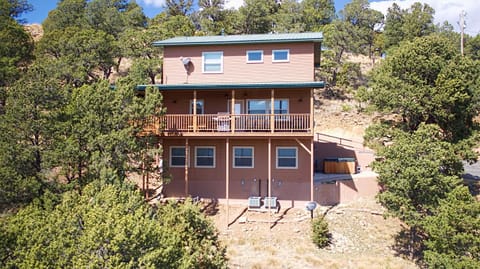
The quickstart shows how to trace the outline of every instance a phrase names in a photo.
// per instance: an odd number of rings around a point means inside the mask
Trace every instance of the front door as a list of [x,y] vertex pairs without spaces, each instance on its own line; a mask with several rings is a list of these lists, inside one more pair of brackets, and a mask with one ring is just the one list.
[[244,113],[244,101],[242,100],[235,100],[234,106],[233,113],[232,112],[230,108],[231,104],[231,100],[230,99],[228,104],[229,110],[229,112],[237,116],[235,116],[235,130],[240,130],[240,131],[245,129],[245,116],[243,115]]

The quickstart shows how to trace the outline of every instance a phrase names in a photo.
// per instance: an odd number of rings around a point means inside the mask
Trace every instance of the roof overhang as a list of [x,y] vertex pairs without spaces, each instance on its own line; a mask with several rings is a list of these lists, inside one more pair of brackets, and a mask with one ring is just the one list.
[[223,90],[227,89],[231,90],[242,89],[276,89],[299,88],[324,88],[325,84],[323,81],[317,81],[313,82],[280,82],[258,83],[235,83],[213,84],[176,84],[168,85],[162,84],[140,85],[137,86],[137,90],[144,91],[148,87],[152,87],[161,90]]
[[225,45],[248,44],[260,44],[283,43],[297,43],[308,42],[319,43],[323,41],[323,34],[320,32],[308,32],[304,33],[292,33],[270,34],[233,35],[205,36],[184,36],[176,37],[160,41],[153,42],[153,45],[158,47],[173,46],[189,46],[212,45]]

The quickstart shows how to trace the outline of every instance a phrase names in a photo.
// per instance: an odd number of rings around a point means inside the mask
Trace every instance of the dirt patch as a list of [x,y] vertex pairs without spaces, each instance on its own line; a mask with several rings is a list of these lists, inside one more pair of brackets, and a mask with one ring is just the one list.
[[356,141],[363,141],[363,138],[366,128],[371,125],[374,119],[374,115],[365,114],[360,111],[359,103],[351,96],[343,100],[326,98],[322,96],[325,89],[320,89],[315,92],[315,99],[316,101],[314,118],[315,126],[314,132],[339,137]]
[[44,33],[42,25],[38,24],[27,24],[29,25],[24,25],[24,29],[30,34],[35,42],[37,42],[43,37]]
[[332,236],[330,246],[324,249],[317,248],[311,241],[311,224],[310,213],[306,210],[295,208],[285,208],[276,213],[244,211],[245,207],[231,206],[229,212],[229,220],[231,221],[240,216],[235,222],[227,228],[225,205],[219,205],[215,215],[211,216],[220,231],[220,239],[228,247],[229,268],[418,268],[415,264],[407,260],[398,257],[392,249],[394,242],[394,235],[401,230],[400,222],[395,219],[385,219],[382,215],[385,210],[372,199],[365,199],[333,207],[320,207],[315,211],[315,215],[325,215]]

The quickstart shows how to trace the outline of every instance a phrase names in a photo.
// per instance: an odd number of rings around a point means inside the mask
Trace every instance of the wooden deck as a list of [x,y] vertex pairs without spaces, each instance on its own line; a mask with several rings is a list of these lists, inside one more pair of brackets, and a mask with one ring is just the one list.
[[217,114],[203,114],[199,115],[183,114],[169,114],[159,117],[153,117],[145,120],[145,131],[164,136],[249,136],[311,136],[313,133],[311,126],[310,115],[306,113],[300,114],[230,114],[221,113]]

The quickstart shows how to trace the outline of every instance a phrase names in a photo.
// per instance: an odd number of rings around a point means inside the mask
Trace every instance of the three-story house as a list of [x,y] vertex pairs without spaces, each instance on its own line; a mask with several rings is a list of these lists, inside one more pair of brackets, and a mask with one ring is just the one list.
[[260,197],[268,202],[304,205],[303,201],[314,201],[313,173],[314,103],[313,88],[323,88],[324,82],[314,80],[314,68],[320,61],[321,33],[297,33],[293,34],[274,34],[178,37],[156,42],[155,46],[162,47],[164,52],[162,84],[154,85],[162,92],[166,114],[158,120],[162,130],[158,134],[163,150],[163,162],[174,179],[165,187],[164,192],[167,196],[196,196],[230,201],[235,200],[245,201],[250,197]]

